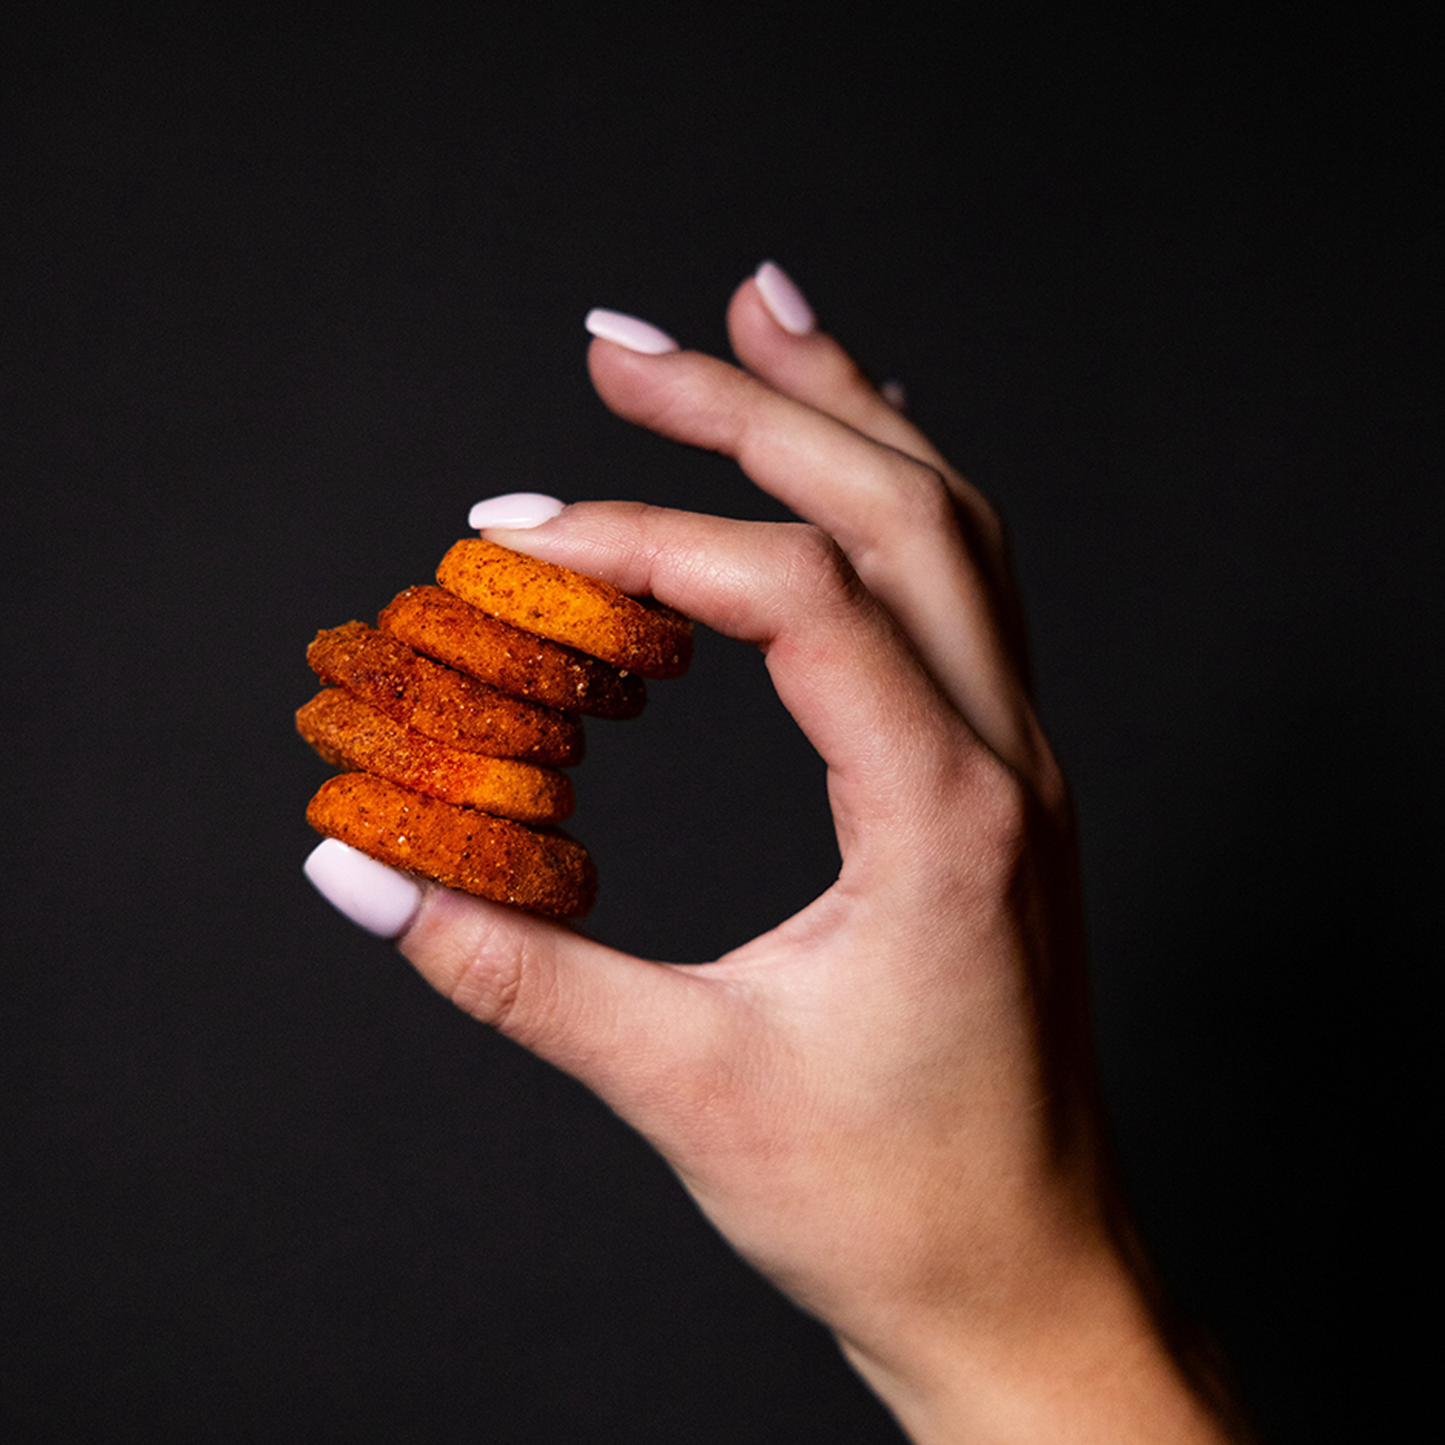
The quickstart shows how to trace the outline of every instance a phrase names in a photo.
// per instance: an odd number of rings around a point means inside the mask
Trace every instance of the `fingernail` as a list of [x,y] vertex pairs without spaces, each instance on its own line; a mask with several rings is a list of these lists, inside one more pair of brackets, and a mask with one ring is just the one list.
[[304,865],[305,874],[322,896],[351,921],[376,936],[388,939],[401,935],[413,920],[421,900],[421,889],[410,878],[333,838],[326,838],[311,852]]
[[623,313],[602,309],[592,309],[583,323],[591,334],[642,354],[657,355],[680,350],[679,345],[671,336],[641,319]]
[[538,526],[560,513],[566,507],[563,502],[551,496],[535,493],[513,493],[486,499],[475,504],[469,512],[468,525],[478,530],[494,527],[500,528],[523,529]]
[[816,328],[816,317],[808,302],[792,279],[773,261],[765,261],[757,270],[754,278],[767,309],[780,326],[791,334],[800,336],[811,333]]

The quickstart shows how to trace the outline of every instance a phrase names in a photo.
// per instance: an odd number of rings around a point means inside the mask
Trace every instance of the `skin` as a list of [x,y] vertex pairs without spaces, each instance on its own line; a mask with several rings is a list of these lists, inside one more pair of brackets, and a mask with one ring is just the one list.
[[1076,875],[1067,790],[1030,706],[1016,602],[998,517],[825,333],[791,334],[776,323],[750,279],[734,294],[727,319],[738,366],[690,351],[645,356],[597,339],[588,360],[599,396],[617,414],[670,438],[723,452],[806,521],[787,525],[745,523],[629,504],[577,504],[535,529],[487,532],[493,540],[656,598],[764,651],[777,692],[825,760],[843,863],[838,883],[797,916],[710,965],[683,969],[626,956],[558,925],[432,887],[399,947],[433,985],[465,1010],[582,1080],[649,1139],[738,1252],[834,1331],[847,1357],[917,1442],[1200,1442],[1242,1438],[1202,1373],[1175,1346],[1129,1229],[1108,1162],[1088,1037]]

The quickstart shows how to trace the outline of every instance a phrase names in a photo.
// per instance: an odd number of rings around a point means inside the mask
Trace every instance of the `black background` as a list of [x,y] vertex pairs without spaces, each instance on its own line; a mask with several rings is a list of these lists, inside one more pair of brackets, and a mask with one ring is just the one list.
[[[870,369],[906,381],[914,414],[1007,515],[1030,608],[1043,710],[1077,787],[1090,906],[1100,1047],[1121,1150],[1146,1234],[1177,1297],[1216,1333],[1272,1440],[1405,1439],[1429,1375],[1416,1305],[1432,1249],[1421,1169],[1432,1133],[1439,875],[1438,393],[1424,28],[1402,7],[1371,21],[1223,5],[1167,22],[1142,5],[1067,20],[1035,7],[683,13],[524,6],[442,16],[58,17],[9,35],[4,62],[5,689],[11,800],[6,831],[0,1429],[15,1441],[888,1441],[897,1433],[814,1327],[733,1259],[644,1146],[578,1087],[450,1010],[384,946],[347,927],[303,882],[304,804],[325,771],[292,734],[309,636],[426,579],[478,497],[520,489],[648,500],[741,516],[781,515],[725,462],[677,449],[611,419],[588,388],[581,317],[594,304],[636,312],[695,346],[722,351],[725,298],[761,258],[776,256]],[[643,721],[591,730],[575,825],[605,879],[591,931],[650,956],[703,960],[780,918],[828,884],[834,864],[818,768],[746,650],[707,636],[689,679],[657,688]]]

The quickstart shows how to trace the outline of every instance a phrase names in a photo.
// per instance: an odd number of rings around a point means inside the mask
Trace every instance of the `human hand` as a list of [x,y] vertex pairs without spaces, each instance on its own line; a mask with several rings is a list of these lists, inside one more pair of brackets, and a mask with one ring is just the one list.
[[779,695],[825,761],[842,862],[838,882],[801,913],[714,963],[683,968],[629,957],[558,924],[433,886],[396,896],[400,948],[429,981],[461,1007],[582,1080],[656,1146],[703,1209],[740,1253],[834,1330],[848,1356],[917,1440],[1221,1440],[1162,1340],[1109,1175],[1088,1041],[1076,875],[1066,790],[1029,702],[1016,602],[997,516],[823,332],[783,274],[767,267],[735,293],[727,320],[739,367],[690,351],[631,319],[595,313],[589,363],[599,395],[618,414],[671,438],[722,452],[805,521],[795,525],[747,523],[629,504],[579,503],[526,530],[489,528],[490,539],[659,599],[718,631],[761,647]]

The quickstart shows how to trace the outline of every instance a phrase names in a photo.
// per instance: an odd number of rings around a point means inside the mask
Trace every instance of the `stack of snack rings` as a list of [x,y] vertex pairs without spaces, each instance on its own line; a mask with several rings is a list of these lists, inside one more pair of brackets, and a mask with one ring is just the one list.
[[635,716],[646,702],[643,678],[668,678],[685,672],[691,657],[691,623],[653,600],[632,598],[608,584],[479,539],[465,539],[450,548],[437,571],[439,586],[409,587],[383,610],[374,629],[356,621],[318,633],[307,660],[326,686],[296,714],[299,733],[326,761],[348,770],[324,783],[307,810],[312,827],[390,865],[487,898],[544,914],[575,918],[589,911],[596,892],[596,871],[586,849],[556,828],[573,810],[572,782],[558,769],[581,760],[583,740],[581,713],[615,720]]

